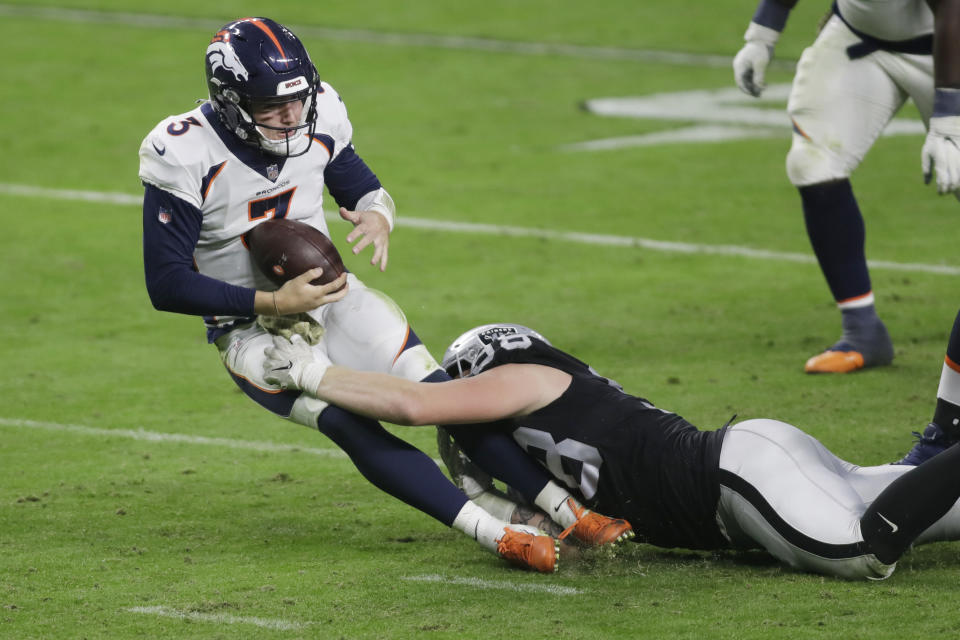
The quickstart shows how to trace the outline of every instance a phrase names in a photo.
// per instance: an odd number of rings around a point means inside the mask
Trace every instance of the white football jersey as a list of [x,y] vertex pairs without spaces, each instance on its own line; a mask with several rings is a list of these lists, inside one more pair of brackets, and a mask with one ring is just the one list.
[[[190,112],[165,118],[147,135],[140,147],[140,179],[166,191],[198,208],[203,216],[202,228],[194,253],[194,260],[200,273],[231,284],[267,291],[277,288],[255,266],[240,236],[259,223],[276,216],[307,222],[329,236],[322,208],[325,168],[352,140],[352,126],[340,97],[330,85],[323,83],[317,97],[318,118],[313,142],[307,154],[289,158],[267,156],[244,145],[225,129],[208,101]],[[217,317],[221,323],[229,319]]]
[[903,41],[932,33],[934,24],[932,11],[925,0],[837,0],[838,11],[850,25],[859,31],[879,39],[891,41]]

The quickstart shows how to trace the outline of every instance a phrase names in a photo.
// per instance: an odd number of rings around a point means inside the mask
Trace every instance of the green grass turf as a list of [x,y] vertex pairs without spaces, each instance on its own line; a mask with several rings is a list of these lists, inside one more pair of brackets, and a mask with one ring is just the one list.
[[[0,383],[0,638],[468,637],[887,638],[957,635],[960,619],[949,605],[956,591],[957,544],[923,547],[906,556],[889,582],[860,584],[790,572],[763,556],[667,551],[641,545],[566,561],[554,577],[517,572],[454,532],[376,491],[323,437],[269,416],[236,390],[204,339],[200,320],[153,311],[142,286],[139,207],[2,194]],[[956,306],[956,276],[875,269],[877,303],[897,343],[893,367],[840,378],[803,376],[802,361],[837,338],[838,318],[816,265],[398,227],[392,240],[389,270],[378,275],[359,257],[347,262],[367,283],[391,293],[435,355],[465,327],[497,320],[527,323],[637,393],[707,429],[739,417],[777,417],[806,428],[842,457],[872,465],[900,456],[932,413],[940,364]],[[565,143],[667,130],[688,123],[602,118],[579,109],[585,99],[731,86],[727,68],[356,42],[305,37],[323,76],[342,92],[354,121],[357,147],[394,195],[403,216],[619,235],[810,254],[795,193],[782,172],[788,138],[574,153],[559,149]],[[43,19],[28,2],[7,6],[5,45],[14,57],[3,73],[16,98],[0,101],[4,184],[138,194],[136,148],[160,117],[187,110],[204,92],[200,59],[210,30]],[[713,3],[419,2],[408,5],[366,0],[353,3],[281,2],[270,14],[294,25],[733,55],[753,7],[729,0]],[[921,186],[918,136],[881,139],[853,180],[867,219],[869,257],[889,261],[958,265],[952,254],[957,204]],[[119,430],[134,430],[290,445],[302,451],[256,451],[192,442],[152,442],[124,437]],[[217,22],[266,11],[258,2],[213,8],[177,0],[165,3],[165,13]],[[795,58],[811,35],[819,7],[802,3],[783,39],[782,57]],[[58,7],[141,12],[138,2],[63,2]],[[432,430],[395,428],[396,432],[435,456]],[[56,426],[117,430],[117,436]],[[770,81],[789,82],[789,72],[773,71]],[[333,224],[335,240],[347,235],[346,225]],[[162,617],[153,606],[188,618]]]

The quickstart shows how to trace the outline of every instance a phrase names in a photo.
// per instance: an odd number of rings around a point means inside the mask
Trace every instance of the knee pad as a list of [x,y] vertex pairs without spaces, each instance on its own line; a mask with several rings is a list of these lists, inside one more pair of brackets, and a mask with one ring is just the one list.
[[786,158],[786,170],[788,178],[793,185],[799,187],[848,178],[853,168],[835,151],[816,143],[800,134],[794,133],[791,147]]

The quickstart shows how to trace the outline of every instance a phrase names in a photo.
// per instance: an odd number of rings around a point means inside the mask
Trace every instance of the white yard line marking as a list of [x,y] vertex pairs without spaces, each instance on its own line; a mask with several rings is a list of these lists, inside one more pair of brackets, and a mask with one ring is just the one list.
[[103,437],[117,437],[152,442],[164,442],[183,443],[214,446],[224,448],[240,449],[264,452],[300,452],[329,458],[347,458],[346,454],[340,449],[324,449],[274,443],[189,435],[185,434],[156,432],[139,429],[112,429],[91,427],[82,425],[45,422],[23,419],[0,418],[0,426],[69,432],[81,435]]
[[473,587],[483,589],[546,593],[557,595],[577,595],[584,594],[584,590],[571,587],[545,584],[538,584],[516,583],[504,581],[493,581],[476,578],[465,578],[451,577],[433,574],[414,576],[406,576],[401,579],[405,581],[439,583]]
[[143,195],[138,195],[113,192],[104,192],[46,188],[20,184],[0,183],[0,193],[7,195],[52,199],[59,200],[92,202],[119,205],[142,205]]
[[[173,443],[185,443],[264,452],[299,452],[329,458],[348,459],[347,455],[343,450],[336,448],[325,449],[260,441],[252,441],[191,435],[176,433],[147,431],[142,429],[114,429],[91,427],[83,425],[54,423],[31,420],[0,417],[0,427],[14,427],[67,432],[81,435],[101,437],[117,437],[150,442]],[[441,459],[431,458],[435,464],[445,469]]]
[[[656,240],[641,237],[573,232],[490,224],[448,221],[410,217],[398,217],[397,224],[401,226],[431,230],[468,234],[522,237],[570,242],[591,245],[639,248],[671,253],[721,255],[775,261],[816,264],[816,259],[812,254],[783,252],[732,245],[713,245]],[[108,204],[139,206],[142,202],[142,196],[121,193],[52,189],[18,184],[0,183],[0,194],[76,201],[97,202]],[[917,263],[904,263],[880,260],[868,260],[868,266],[872,269],[926,273],[955,276],[960,275],[960,266]],[[339,215],[328,212],[328,220],[339,221]]]
[[[416,33],[385,32],[360,29],[338,29],[290,23],[289,27],[300,37],[407,47],[424,47],[454,50],[463,50],[536,56],[556,56],[586,59],[630,61],[700,67],[727,68],[731,65],[732,55],[716,55],[616,47],[589,46],[557,43],[511,41],[477,37]],[[64,22],[158,28],[177,28],[210,32],[222,26],[223,22],[209,19],[138,13],[0,4],[0,16]],[[770,64],[771,69],[790,70],[795,69],[795,61],[775,59]]]
[[285,631],[300,630],[312,624],[311,622],[301,623],[277,619],[269,619],[256,617],[238,616],[223,613],[217,614],[194,612],[184,612],[162,606],[138,606],[126,609],[128,612],[153,615],[184,620],[200,622],[208,622],[218,624],[248,624],[267,629]]

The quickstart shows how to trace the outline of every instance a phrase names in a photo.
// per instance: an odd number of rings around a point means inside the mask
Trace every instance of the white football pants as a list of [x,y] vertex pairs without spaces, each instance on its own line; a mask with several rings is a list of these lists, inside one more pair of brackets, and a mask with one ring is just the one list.
[[[332,362],[358,370],[381,372],[419,381],[440,368],[422,343],[412,347],[407,346],[410,330],[405,314],[387,294],[367,287],[352,272],[348,276],[349,292],[342,300],[319,308],[309,313],[324,329],[324,336],[312,349],[326,352]],[[308,394],[283,390],[264,381],[263,366],[265,349],[272,344],[272,335],[257,324],[242,326],[217,339],[216,344],[226,368],[245,392],[265,408],[306,426],[316,428],[319,415],[328,404]]]
[[[798,187],[850,177],[888,123],[910,96],[917,106],[926,125],[932,112],[934,93],[933,56],[877,51],[856,60],[849,59],[845,49],[861,40],[834,14],[809,48],[805,49],[798,63],[787,108],[794,125],[792,145],[787,157],[787,173],[791,182]],[[922,144],[918,141],[917,158]]]
[[[879,493],[901,475],[914,469],[910,466],[892,465],[859,467],[838,458],[812,436],[787,423],[768,419],[746,420],[730,427],[724,439],[720,457],[721,493],[718,509],[718,522],[731,543],[737,548],[763,548],[775,557],[797,569],[849,578],[883,579],[893,572],[895,565],[886,565],[859,548],[863,541],[859,522],[862,515]],[[915,544],[960,538],[960,506],[959,502],[916,540]]]

